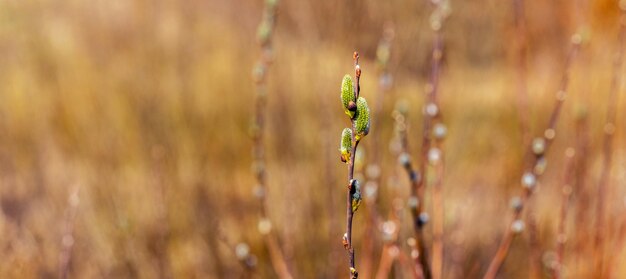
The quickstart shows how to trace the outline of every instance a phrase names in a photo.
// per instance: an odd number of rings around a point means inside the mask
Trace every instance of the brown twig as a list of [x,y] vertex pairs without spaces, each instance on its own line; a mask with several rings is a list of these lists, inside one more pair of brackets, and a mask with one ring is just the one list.
[[603,152],[602,170],[598,184],[596,208],[596,218],[594,242],[595,274],[603,279],[605,250],[605,237],[608,232],[605,219],[606,195],[610,177],[613,151],[613,141],[615,129],[615,123],[617,112],[617,105],[619,90],[621,79],[621,71],[623,60],[623,54],[624,42],[626,35],[626,4],[623,0],[620,4],[622,11],[619,21],[618,48],[613,59],[613,73],[611,83],[609,90],[606,119],[604,127]]
[[528,101],[527,78],[527,50],[528,46],[527,39],[527,33],[524,8],[524,0],[513,0],[514,23],[515,23],[516,44],[517,82],[517,102],[519,119],[523,145],[528,146],[531,140],[530,129],[530,111]]
[[582,277],[590,277],[589,270],[586,266],[589,262],[588,258],[591,241],[588,240],[590,226],[580,226],[582,224],[589,224],[591,202],[593,196],[592,191],[589,186],[587,174],[588,170],[588,163],[590,151],[590,141],[589,116],[588,109],[592,96],[590,87],[591,57],[589,49],[588,27],[589,4],[587,0],[577,0],[575,7],[575,22],[579,25],[579,29],[584,39],[581,48],[579,61],[580,65],[580,80],[583,85],[578,87],[580,92],[576,103],[575,120],[575,145],[576,155],[573,163],[574,167],[573,197],[575,198],[575,223],[579,225],[577,229],[572,232],[572,257],[574,261],[571,266],[571,272]]
[[396,257],[398,257],[397,253],[399,253],[399,249],[397,245],[391,244],[385,244],[382,249],[381,256],[378,269],[374,278],[379,279],[383,279],[388,278],[390,272]]
[[399,237],[402,222],[401,218],[404,208],[402,199],[398,198],[396,192],[396,196],[392,202],[392,209],[390,212],[389,220],[383,222],[381,226],[384,244],[379,264],[379,267],[375,277],[377,279],[389,278],[394,262],[397,262],[411,275],[410,278],[421,278],[414,264],[401,248]]
[[394,113],[394,118],[396,122],[396,129],[398,133],[402,152],[400,155],[399,160],[406,171],[410,182],[410,197],[408,202],[408,206],[412,214],[415,237],[414,250],[411,255],[415,258],[416,264],[421,269],[422,277],[428,279],[432,278],[432,274],[428,257],[428,253],[425,241],[423,227],[428,220],[428,215],[423,210],[423,204],[424,188],[419,182],[424,180],[421,176],[413,167],[410,157],[408,142],[406,134],[407,127],[406,122],[406,112],[404,108],[399,108]]
[[74,232],[74,226],[75,220],[78,210],[79,202],[80,202],[78,194],[79,194],[79,189],[80,188],[76,187],[69,196],[68,201],[68,206],[65,213],[65,219],[64,230],[61,241],[62,247],[59,257],[59,278],[64,279],[69,277],[71,263],[72,257],[72,252],[75,241]]
[[[612,254],[607,261],[606,278],[613,278],[613,271],[616,266],[619,266],[616,260],[620,257],[618,257],[622,251],[626,242],[626,218],[624,218],[619,228],[615,247],[617,247],[616,251],[612,251]],[[625,204],[626,206],[626,199]]]
[[538,229],[535,210],[534,209],[532,200],[528,200],[526,207],[527,206],[526,220],[528,224],[528,234],[529,256],[529,279],[537,279],[541,278],[541,249],[538,234]]
[[400,222],[400,216],[403,209],[402,200],[396,197],[392,204],[392,210],[391,210],[389,219],[381,224],[384,244],[380,260],[379,268],[376,274],[375,279],[381,279],[388,278],[392,265],[400,256],[401,250],[398,241]]
[[563,179],[562,194],[562,199],[559,220],[556,238],[556,260],[554,264],[551,268],[553,278],[557,279],[561,278],[563,264],[565,245],[567,240],[566,227],[572,191],[573,174],[575,169],[574,164],[575,149],[570,147],[566,149],[565,154],[566,159]]
[[[346,232],[343,241],[344,246],[348,253],[350,270],[350,278],[354,279],[358,278],[358,273],[355,266],[355,262],[354,249],[352,245],[352,228],[354,213],[355,211],[352,206],[353,194],[356,189],[358,183],[354,178],[354,172],[357,149],[360,142],[356,137],[357,135],[356,119],[351,118],[351,128],[352,126],[351,140],[352,146],[350,159],[348,163],[348,182],[346,208]],[[361,70],[359,64],[359,56],[358,52],[354,52],[353,58],[354,60],[355,73],[354,94],[354,100],[358,100],[360,92],[360,82]]]
[[[403,252],[400,247],[399,241],[400,225],[402,224],[401,213],[404,209],[402,200],[398,198],[397,190],[392,192],[393,201],[389,219],[381,224],[382,236],[384,244],[379,263],[379,267],[377,272],[375,278],[388,278],[391,269],[394,262],[397,261],[409,271],[413,278],[420,278],[418,271],[419,264],[414,264]],[[406,160],[408,152],[407,147],[408,142],[407,138],[406,107],[404,103],[399,102],[392,114],[394,121],[394,136],[391,141],[391,145],[397,148],[392,148],[394,155],[399,156],[401,160]]]
[[580,46],[581,40],[581,36],[577,34],[572,37],[570,51],[566,59],[564,70],[559,89],[556,94],[556,99],[554,107],[549,119],[547,127],[544,131],[543,137],[536,138],[530,146],[529,151],[535,154],[522,177],[523,192],[519,200],[513,208],[512,217],[500,243],[498,249],[489,266],[484,278],[489,279],[495,278],[500,268],[507,256],[511,244],[516,232],[523,228],[520,218],[524,210],[524,207],[534,190],[538,179],[545,169],[545,161],[544,157],[549,149],[550,145],[556,134],[556,126],[568,89],[571,64],[576,56]]
[[[528,104],[529,100],[527,89],[527,50],[528,46],[524,4],[524,0],[513,0],[513,8],[515,31],[516,36],[515,41],[517,80],[517,109],[519,120],[522,142],[522,146],[529,146],[531,141],[530,126],[530,110]],[[529,203],[526,218],[528,223],[530,254],[530,278],[540,278],[540,252],[539,241],[537,235],[537,230],[536,217],[531,203]],[[523,161],[531,160],[528,152]]]
[[[381,179],[381,170],[380,165],[381,157],[380,150],[384,149],[380,144],[380,137],[381,133],[375,133],[372,135],[371,156],[372,160],[366,171],[366,174],[369,180],[365,187],[365,200],[367,207],[368,216],[365,226],[364,240],[362,248],[362,256],[361,273],[363,277],[368,278],[372,272],[375,228],[381,223],[381,218],[377,208],[377,194]],[[390,53],[391,44],[394,36],[393,26],[389,23],[385,26],[382,38],[377,49],[377,59],[379,67],[379,88],[373,114],[373,127],[380,127],[384,99],[391,87],[392,79],[388,69],[388,64]]]
[[[449,14],[449,6],[446,0],[434,1],[435,9],[432,14],[430,23],[434,34],[430,78],[426,90],[426,104],[424,108],[423,129],[419,173],[414,170],[407,151],[404,155],[403,165],[408,173],[411,184],[411,201],[409,205],[413,216],[417,253],[415,253],[417,263],[421,266],[424,279],[441,278],[443,265],[443,203],[441,195],[441,186],[443,175],[443,170],[441,146],[441,141],[445,135],[445,127],[441,122],[437,96],[439,84],[440,71],[444,48],[442,30],[443,23]],[[427,250],[424,238],[423,226],[428,218],[423,209],[424,192],[427,169],[427,162],[435,166],[435,181],[433,185],[433,212],[436,220],[433,226],[433,266],[429,265]],[[435,136],[435,144],[432,140],[433,129],[434,125],[439,125],[442,136]],[[408,144],[403,146],[408,151]]]
[[[589,119],[585,110],[580,109],[577,113],[576,118],[576,151],[577,155],[574,160],[575,176],[574,189],[576,200],[576,206],[575,219],[576,224],[589,224],[590,202],[592,195],[587,182],[587,164],[590,144],[589,133]],[[576,265],[575,265],[578,275],[587,271],[583,268],[587,260],[589,246],[589,242],[587,238],[589,228],[585,227],[575,231],[573,242]]]
[[420,170],[424,177],[422,178],[420,183],[423,186],[427,172],[426,165],[427,162],[433,166],[435,178],[432,187],[433,230],[432,253],[432,278],[439,279],[443,277],[443,256],[444,207],[442,193],[442,187],[444,171],[443,153],[442,142],[445,137],[446,132],[446,128],[443,121],[438,99],[439,83],[444,47],[444,43],[442,31],[443,24],[450,12],[448,0],[439,0],[433,2],[436,8],[431,16],[431,27],[434,33],[431,67],[431,74],[429,83],[426,90],[426,102],[424,117],[424,130],[422,148],[422,158]]
[[265,4],[265,9],[263,14],[263,18],[258,30],[258,38],[262,53],[261,56],[254,69],[253,74],[256,85],[255,108],[255,117],[251,132],[254,143],[253,151],[254,161],[254,171],[258,185],[255,191],[260,202],[260,210],[259,231],[263,235],[265,243],[268,249],[273,267],[280,278],[293,278],[290,272],[282,250],[274,233],[272,227],[268,214],[268,207],[267,194],[268,190],[266,182],[264,144],[263,138],[265,123],[267,86],[267,72],[272,61],[272,36],[276,18],[277,4],[277,0],[267,0]]

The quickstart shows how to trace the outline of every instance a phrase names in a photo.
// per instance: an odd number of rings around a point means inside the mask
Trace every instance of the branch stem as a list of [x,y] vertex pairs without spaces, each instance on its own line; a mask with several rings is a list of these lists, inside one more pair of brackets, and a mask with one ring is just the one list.
[[[605,266],[605,238],[609,230],[605,218],[606,198],[609,185],[613,152],[613,142],[616,123],[618,96],[621,79],[621,71],[623,60],[623,51],[626,34],[626,7],[623,7],[622,13],[620,19],[620,25],[618,37],[618,48],[613,59],[613,72],[608,99],[608,106],[604,128],[602,170],[598,184],[596,208],[596,220],[594,240],[594,246],[595,272],[600,278],[604,278]],[[612,255],[607,257],[613,257]]]
[[[564,73],[559,88],[556,95],[556,99],[554,107],[549,119],[547,127],[544,132],[543,139],[545,142],[544,150],[538,155],[533,156],[528,167],[527,166],[526,173],[534,174],[534,178],[537,182],[542,172],[536,172],[537,164],[542,160],[549,149],[550,145],[556,134],[556,126],[568,88],[571,64],[576,56],[580,47],[580,37],[576,39],[572,38],[572,45],[566,60],[564,68]],[[524,187],[523,192],[520,198],[520,205],[514,209],[496,253],[490,264],[486,273],[483,279],[491,279],[495,278],[508,254],[510,247],[516,232],[512,229],[513,223],[520,219],[527,203],[533,192],[534,187]],[[528,152],[532,153],[532,146]]]
[[284,279],[289,279],[293,278],[289,270],[287,262],[274,231],[268,215],[268,189],[266,179],[266,165],[264,145],[264,138],[266,107],[267,85],[267,73],[272,61],[272,34],[276,19],[277,3],[268,1],[264,8],[263,21],[260,25],[259,34],[259,43],[261,50],[261,55],[253,72],[254,77],[256,84],[255,107],[255,116],[252,129],[254,166],[255,177],[257,181],[257,190],[260,205],[259,228],[264,240],[265,244],[268,249],[272,265],[279,278]]
[[[356,119],[352,118],[351,121],[351,141],[353,146],[348,167],[348,181],[346,205],[346,232],[344,245],[348,252],[350,271],[349,269],[350,278],[355,279],[359,276],[355,266],[355,256],[354,249],[352,245],[352,229],[354,213],[352,206],[352,187],[356,187],[356,183],[354,183],[354,172],[357,149],[360,141],[356,139]],[[354,60],[355,74],[354,95],[354,100],[358,100],[360,92],[360,84],[359,84],[361,72],[359,64],[359,56],[358,52],[354,52],[353,58]]]

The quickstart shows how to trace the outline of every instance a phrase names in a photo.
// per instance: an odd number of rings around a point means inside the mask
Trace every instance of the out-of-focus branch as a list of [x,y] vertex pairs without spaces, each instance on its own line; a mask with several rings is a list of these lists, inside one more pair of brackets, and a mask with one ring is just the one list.
[[607,105],[607,113],[604,128],[602,169],[598,183],[596,207],[596,218],[594,242],[595,275],[602,279],[603,277],[605,270],[604,262],[605,252],[605,239],[609,231],[606,224],[605,213],[607,189],[609,184],[611,170],[613,151],[613,140],[616,127],[615,123],[617,114],[618,97],[622,75],[621,70],[622,68],[624,43],[626,35],[626,1],[621,1],[620,6],[622,13],[619,19],[618,47],[613,58],[613,70]]
[[521,197],[515,199],[512,208],[513,208],[512,217],[499,245],[498,249],[489,266],[484,278],[489,279],[495,278],[508,254],[509,249],[515,234],[521,232],[525,226],[521,218],[525,205],[533,193],[539,178],[545,170],[545,156],[556,134],[556,126],[568,89],[571,65],[579,50],[582,38],[576,33],[571,40],[571,48],[567,57],[564,68],[564,73],[558,90],[556,94],[556,99],[554,107],[549,119],[547,127],[544,131],[544,135],[533,140],[529,148],[534,156],[521,179],[523,190]]
[[253,150],[254,161],[253,170],[257,181],[257,185],[255,191],[260,202],[260,218],[258,226],[259,231],[263,236],[266,245],[268,249],[273,267],[279,277],[285,279],[292,278],[292,276],[277,238],[272,228],[272,224],[268,215],[268,206],[267,195],[268,189],[266,180],[265,163],[264,138],[266,109],[267,83],[267,73],[273,58],[272,41],[276,17],[278,0],[266,0],[262,21],[259,26],[257,34],[262,53],[253,71],[253,75],[256,85],[255,108],[255,117],[251,132],[254,143]]
[[[380,259],[379,268],[376,274],[375,279],[381,279],[388,278],[394,261],[399,260],[401,256],[402,252],[398,239],[400,228],[400,216],[403,209],[402,200],[398,198],[395,198],[392,203],[392,208],[389,220],[383,222],[381,226],[384,244]],[[416,269],[411,268],[414,276],[416,273]]]
[[[531,143],[530,124],[530,116],[529,99],[527,89],[527,51],[528,47],[524,0],[513,0],[513,9],[515,29],[516,74],[517,92],[517,109],[522,139],[522,146],[527,146]],[[526,218],[528,223],[530,254],[529,252],[530,272],[530,278],[539,278],[541,270],[540,261],[540,248],[538,243],[536,217],[532,206],[529,202]],[[530,160],[530,154],[526,153],[524,157],[524,161]]]
[[412,214],[414,231],[415,236],[414,241],[411,241],[413,250],[411,254],[420,270],[422,278],[432,279],[432,273],[428,257],[428,249],[426,246],[423,227],[429,219],[427,213],[423,211],[423,202],[424,191],[423,187],[419,185],[419,181],[422,181],[421,175],[414,169],[410,156],[407,135],[406,113],[407,108],[399,107],[394,112],[394,118],[396,123],[396,127],[402,152],[399,157],[400,162],[406,171],[410,182],[410,197],[408,201],[408,206]]
[[65,213],[64,228],[63,234],[61,240],[61,249],[59,263],[59,278],[64,279],[69,277],[71,263],[72,257],[72,252],[75,241],[74,232],[74,225],[76,216],[78,211],[78,207],[80,202],[79,195],[79,189],[80,188],[76,187],[69,196],[68,201],[68,206]]
[[531,140],[530,129],[530,111],[528,102],[527,67],[527,48],[528,50],[527,33],[524,6],[524,0],[513,0],[513,8],[515,28],[515,36],[516,66],[517,100],[518,112],[523,145],[528,146]]
[[574,163],[575,149],[570,147],[566,149],[565,154],[566,159],[563,179],[562,194],[562,200],[560,213],[556,239],[556,263],[551,267],[553,278],[557,279],[561,278],[562,272],[564,253],[567,236],[566,227],[572,191],[572,184],[574,176]]
[[427,174],[426,162],[433,167],[434,173],[434,179],[432,187],[433,232],[432,253],[432,278],[439,279],[443,277],[443,270],[444,249],[443,244],[444,222],[444,208],[442,192],[442,188],[444,172],[444,156],[442,143],[447,131],[447,129],[443,123],[443,119],[438,98],[441,68],[444,51],[444,42],[442,30],[445,21],[450,13],[450,4],[448,0],[438,0],[433,2],[436,8],[431,15],[430,22],[434,35],[432,55],[430,80],[426,88],[426,104],[424,110],[424,115],[422,153],[420,171],[423,175],[420,182],[422,189],[425,182]]

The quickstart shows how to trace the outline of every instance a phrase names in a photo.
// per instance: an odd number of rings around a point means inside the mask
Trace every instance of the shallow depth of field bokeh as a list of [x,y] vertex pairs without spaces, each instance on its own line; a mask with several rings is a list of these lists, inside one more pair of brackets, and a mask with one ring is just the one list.
[[[58,278],[67,246],[71,246],[69,278],[237,278],[248,275],[231,248],[239,242],[247,242],[259,261],[253,275],[260,279],[276,277],[257,227],[258,202],[253,193],[254,181],[249,126],[253,115],[255,90],[250,73],[260,53],[256,38],[264,1],[235,0],[181,1],[110,0],[106,1],[1,1],[0,6],[0,208],[0,278]],[[432,40],[429,18],[433,8],[427,0],[368,1],[281,0],[274,40],[274,62],[269,72],[266,145],[270,216],[289,263],[299,278],[339,278],[347,275],[347,259],[341,243],[345,222],[345,189],[347,169],[339,160],[338,144],[341,130],[348,125],[338,97],[342,75],[353,72],[352,51],[361,52],[361,94],[374,106],[378,89],[375,54],[386,21],[396,28],[389,69],[394,78],[393,88],[385,97],[379,126],[373,126],[369,135],[380,134],[380,146],[373,146],[369,136],[362,141],[365,158],[375,148],[382,150],[382,180],[378,210],[383,217],[388,217],[394,193],[407,200],[410,184],[389,145],[393,135],[392,109],[400,99],[409,105],[409,141],[414,159],[419,156],[424,88],[429,75]],[[525,152],[519,123],[512,0],[451,1],[452,12],[443,30],[446,45],[440,86],[441,108],[447,128],[443,190],[445,206],[444,278],[479,278],[484,274],[507,225],[510,198],[521,193],[520,180]],[[541,262],[549,266],[556,244],[564,170],[564,150],[577,145],[581,121],[587,121],[589,141],[584,179],[575,185],[568,221],[564,269],[569,278],[581,278],[591,270],[596,193],[602,163],[602,138],[618,30],[619,10],[616,1],[527,1],[529,118],[533,137],[542,135],[555,100],[572,34],[579,30],[587,40],[572,67],[570,88],[549,154],[547,169],[531,202],[537,225],[536,231]],[[616,244],[626,211],[626,123],[624,85],[619,99],[612,167],[606,204],[608,224],[606,252],[624,263],[626,256]],[[528,278],[532,256],[526,231],[516,238],[500,274],[501,278]],[[354,240],[358,268],[367,209],[355,213]],[[412,234],[410,214],[406,210],[400,234],[403,250]],[[380,234],[374,236],[377,266],[382,243]],[[615,266],[615,278],[626,277],[626,267]],[[403,278],[401,267],[390,275]],[[548,277],[548,269],[541,267],[543,277]],[[427,241],[431,236],[430,227],[426,227]]]

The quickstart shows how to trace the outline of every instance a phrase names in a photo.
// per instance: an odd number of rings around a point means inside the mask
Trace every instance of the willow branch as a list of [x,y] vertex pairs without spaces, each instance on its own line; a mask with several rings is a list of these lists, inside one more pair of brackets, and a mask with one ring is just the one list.
[[[350,272],[350,278],[354,279],[358,278],[358,273],[355,266],[355,257],[354,249],[352,245],[352,229],[354,213],[357,209],[353,207],[353,195],[355,191],[359,191],[358,187],[358,183],[354,178],[354,172],[357,149],[360,141],[357,137],[357,121],[356,117],[351,117],[351,145],[352,145],[350,157],[348,164],[348,181],[346,205],[346,232],[343,240],[343,244],[348,253]],[[358,52],[354,52],[353,59],[354,59],[355,77],[354,90],[353,88],[354,96],[354,100],[359,100],[360,88],[360,82],[361,70],[359,64],[359,56]],[[357,106],[356,111],[360,110]]]
[[551,267],[552,271],[552,277],[556,279],[561,278],[563,264],[565,245],[567,237],[566,227],[572,192],[572,186],[574,170],[574,163],[575,149],[571,148],[566,149],[565,156],[566,157],[564,174],[563,178],[562,197],[556,241],[556,263]]
[[556,97],[555,103],[543,136],[535,139],[529,148],[529,152],[535,154],[522,177],[523,193],[513,208],[512,215],[507,228],[503,236],[497,251],[492,260],[484,277],[486,279],[491,279],[495,278],[508,254],[509,249],[515,234],[523,228],[523,222],[519,219],[524,210],[525,205],[532,194],[534,190],[539,178],[545,169],[545,162],[544,157],[548,150],[556,134],[556,126],[568,89],[571,64],[576,56],[580,47],[581,39],[579,35],[574,35],[572,38],[571,47],[564,66],[564,72]]
[[[575,224],[590,224],[589,218],[591,218],[591,201],[595,198],[588,182],[588,171],[590,148],[590,119],[588,110],[592,95],[590,87],[591,57],[589,39],[585,38],[581,47],[580,58],[580,78],[583,85],[579,87],[580,95],[577,101],[575,116],[575,133],[576,141],[575,145],[576,155],[574,161],[574,174],[573,191],[576,198],[575,215]],[[594,243],[587,238],[594,233],[589,231],[590,226],[581,227],[572,232],[572,253],[573,261],[570,271],[582,277],[591,277],[588,256],[591,254],[590,247]],[[574,22],[578,23],[580,32],[585,36],[589,27],[589,22],[588,18],[590,13],[589,0],[576,0],[575,5]]]
[[422,154],[420,170],[424,177],[420,183],[423,186],[427,172],[426,161],[433,166],[435,179],[432,186],[433,214],[432,270],[432,278],[439,279],[443,277],[443,259],[444,207],[442,193],[442,187],[444,171],[443,153],[442,144],[446,132],[446,128],[443,123],[442,114],[438,100],[439,84],[444,47],[444,43],[442,31],[443,24],[450,13],[448,1],[441,0],[435,2],[435,9],[431,17],[431,27],[434,33],[430,80],[426,92],[427,103],[425,109],[423,142],[422,145]]
[[423,227],[428,220],[428,215],[423,210],[423,206],[424,186],[420,184],[423,180],[420,174],[414,168],[410,158],[410,154],[406,132],[407,126],[405,121],[406,117],[406,112],[400,109],[394,115],[402,151],[400,155],[399,160],[406,171],[410,182],[410,196],[408,205],[412,215],[415,238],[412,255],[415,259],[416,265],[420,267],[423,278],[429,279],[432,278],[432,273],[428,259],[428,250],[426,246]]
[[282,250],[279,244],[268,215],[268,204],[267,197],[268,189],[266,179],[265,163],[264,138],[266,107],[267,85],[267,73],[272,61],[272,37],[276,20],[277,0],[267,0],[265,4],[265,9],[263,15],[263,20],[259,26],[258,33],[258,38],[262,53],[253,72],[253,75],[256,83],[255,110],[254,124],[251,130],[253,141],[254,171],[257,182],[257,188],[255,190],[260,203],[260,209],[259,230],[269,251],[271,261],[274,269],[280,278],[287,279],[293,278],[289,269]]
[[[397,260],[401,261],[401,257],[403,256],[399,241],[400,216],[403,209],[402,201],[397,196],[393,201],[389,219],[381,225],[382,229],[384,244],[380,260],[379,268],[375,277],[377,279],[383,279],[388,277],[394,262]],[[409,268],[416,279],[416,270],[413,268]]]
[[[522,139],[522,146],[527,146],[531,143],[530,124],[530,111],[528,103],[527,80],[527,34],[524,4],[524,0],[513,0],[513,9],[515,29],[516,72],[517,76],[516,80],[517,86],[517,109]],[[540,265],[540,249],[537,237],[537,227],[535,215],[531,204],[529,204],[528,212],[526,217],[528,222],[530,254],[530,278],[539,278],[541,270]],[[526,154],[524,161],[528,161],[530,154]]]

